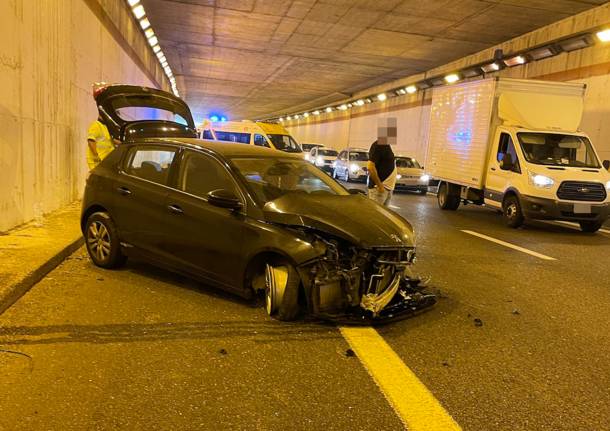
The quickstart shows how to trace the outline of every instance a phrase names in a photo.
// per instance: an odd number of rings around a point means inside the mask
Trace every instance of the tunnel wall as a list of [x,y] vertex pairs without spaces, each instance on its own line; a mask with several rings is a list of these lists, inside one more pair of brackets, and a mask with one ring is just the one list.
[[[409,154],[425,162],[426,144],[432,90],[427,90],[413,95],[400,96],[361,107],[355,107],[348,111],[320,115],[285,123],[286,127],[299,142],[317,142],[339,149],[349,146],[368,147],[376,137],[377,119],[385,117],[396,117],[398,121],[398,144],[395,152]],[[489,76],[497,76],[585,83],[587,87],[581,129],[590,136],[602,160],[610,158],[610,74],[610,43],[598,43],[593,46],[524,65],[505,69]],[[493,58],[494,50],[500,48],[506,54],[548,42],[555,39],[590,29],[610,22],[610,3],[542,28],[514,39],[422,74],[368,89],[354,95],[354,99],[380,93],[392,88],[407,85],[423,78],[448,73]],[[337,133],[334,122],[341,122],[341,133]]]
[[153,54],[143,50],[147,49],[146,41],[131,18],[123,0],[48,0],[2,0],[0,6],[0,129],[0,231],[4,231],[81,197],[87,172],[86,155],[86,134],[89,124],[97,118],[97,111],[92,96],[92,83],[100,81],[129,83],[158,87],[162,71],[155,69]]

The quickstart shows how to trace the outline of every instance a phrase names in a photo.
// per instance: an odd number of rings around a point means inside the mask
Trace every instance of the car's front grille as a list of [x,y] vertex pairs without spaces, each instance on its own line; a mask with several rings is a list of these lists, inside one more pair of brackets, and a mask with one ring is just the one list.
[[559,187],[557,194],[558,198],[565,200],[580,201],[591,201],[600,202],[605,200],[607,195],[604,185],[600,183],[571,181],[563,181]]

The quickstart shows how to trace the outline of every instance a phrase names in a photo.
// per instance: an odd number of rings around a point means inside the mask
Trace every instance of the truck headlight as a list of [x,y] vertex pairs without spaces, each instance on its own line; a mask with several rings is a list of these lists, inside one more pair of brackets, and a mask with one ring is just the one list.
[[554,180],[551,178],[547,176],[530,172],[529,175],[530,184],[534,185],[536,187],[543,188],[547,188],[545,189],[551,188],[554,184]]
[[316,165],[321,166],[324,164],[324,160],[322,156],[318,156],[316,159]]
[[401,174],[397,174],[396,179],[401,179],[402,177],[402,175]]
[[350,171],[353,173],[357,173],[360,168],[357,164],[353,163],[350,166]]
[[430,180],[430,176],[427,174],[423,174],[420,178],[420,180],[424,182],[428,182]]

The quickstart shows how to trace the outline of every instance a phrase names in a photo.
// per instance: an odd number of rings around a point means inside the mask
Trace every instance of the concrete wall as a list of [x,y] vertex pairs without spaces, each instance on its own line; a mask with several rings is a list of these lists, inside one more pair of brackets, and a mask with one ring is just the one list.
[[[285,124],[287,128],[299,142],[318,142],[339,149],[349,146],[368,146],[375,139],[377,119],[384,117],[396,117],[398,121],[398,145],[395,151],[412,155],[424,162],[431,90],[412,95],[405,95],[342,112],[312,116],[307,119],[294,120]],[[489,76],[500,76],[587,83],[587,91],[581,129],[590,135],[602,159],[610,159],[610,59],[610,43],[598,43],[591,47],[498,72]],[[609,23],[610,19],[610,3],[558,22],[481,52],[430,71],[425,74],[406,78],[368,89],[354,95],[354,99],[367,96],[412,83],[423,78],[451,72],[493,58],[494,49],[501,48],[507,54]],[[334,123],[342,124],[339,129]]]
[[[113,19],[131,33],[131,38],[140,42],[140,48],[145,46],[144,36],[138,33],[123,0],[97,2],[93,0],[1,0],[0,6],[0,127],[0,232],[33,218],[38,211],[49,212],[82,196],[87,167],[85,158],[86,150],[86,131],[90,122],[96,119],[97,111],[91,94],[91,84],[97,81],[118,82],[157,86],[154,78],[162,75],[157,70],[144,68],[145,63],[151,64],[152,54],[141,51],[141,57],[134,57],[133,43],[128,50],[117,41],[118,27],[113,28],[108,25]],[[104,13],[103,5],[110,8],[108,14]]]

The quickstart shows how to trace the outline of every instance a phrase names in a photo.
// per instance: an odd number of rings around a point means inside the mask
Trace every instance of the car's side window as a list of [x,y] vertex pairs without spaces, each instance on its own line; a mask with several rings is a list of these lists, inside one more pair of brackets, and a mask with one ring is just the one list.
[[228,171],[216,160],[213,157],[192,151],[187,151],[181,161],[179,174],[178,189],[195,196],[203,198],[207,198],[207,194],[211,191],[221,189],[229,190],[237,194],[237,188]]
[[127,174],[149,181],[163,185],[167,185],[168,181],[170,166],[176,154],[176,149],[167,147],[156,147],[147,145],[146,147],[137,147],[130,150],[124,170]]
[[255,134],[254,137],[254,144],[257,146],[269,147],[268,143],[267,142],[263,136],[259,134]]
[[213,140],[214,138],[212,134],[211,130],[207,129],[203,131],[202,138],[204,139],[208,139]]

